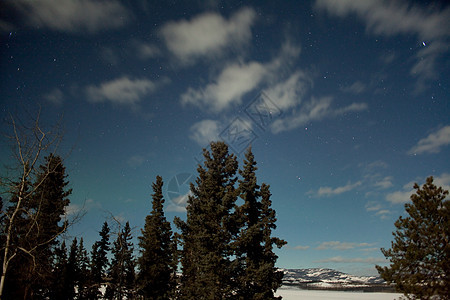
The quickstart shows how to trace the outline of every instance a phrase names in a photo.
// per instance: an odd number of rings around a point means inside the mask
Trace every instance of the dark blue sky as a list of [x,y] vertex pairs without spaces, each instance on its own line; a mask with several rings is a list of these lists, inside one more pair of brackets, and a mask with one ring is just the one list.
[[[328,267],[359,274],[375,274],[373,266],[384,262],[379,247],[389,247],[394,222],[403,211],[403,204],[408,201],[414,182],[422,183],[432,174],[437,183],[449,189],[450,183],[449,32],[450,8],[444,1],[334,1],[330,0],[278,2],[203,1],[166,4],[160,1],[84,1],[16,0],[2,2],[0,13],[0,101],[3,120],[11,113],[27,118],[25,113],[34,114],[40,105],[46,125],[56,122],[62,113],[65,131],[63,149],[68,155],[66,163],[73,194],[71,198],[71,213],[84,207],[87,213],[70,234],[84,236],[88,243],[96,239],[102,222],[111,215],[138,228],[142,227],[145,217],[151,209],[151,184],[159,174],[164,178],[167,217],[183,216],[186,188],[182,181],[195,173],[200,152],[211,140],[226,140],[241,160],[243,149],[251,143],[258,163],[258,179],[271,185],[273,204],[278,216],[277,235],[287,240],[289,244],[280,251],[278,265],[285,268]],[[2,146],[3,162],[8,162],[7,149]]]

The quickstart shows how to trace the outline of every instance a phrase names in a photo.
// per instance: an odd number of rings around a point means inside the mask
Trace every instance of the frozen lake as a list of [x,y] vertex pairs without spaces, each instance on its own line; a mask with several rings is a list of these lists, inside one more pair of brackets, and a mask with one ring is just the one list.
[[306,290],[297,289],[293,288],[285,288],[283,287],[277,290],[276,296],[282,296],[284,300],[304,299],[321,300],[353,300],[351,299],[360,300],[390,300],[397,299],[403,294],[395,293],[374,293],[352,292],[330,291]]

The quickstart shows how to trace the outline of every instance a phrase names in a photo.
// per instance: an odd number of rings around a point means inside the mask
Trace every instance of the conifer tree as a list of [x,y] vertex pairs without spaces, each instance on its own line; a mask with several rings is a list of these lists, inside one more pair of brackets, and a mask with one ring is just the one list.
[[65,295],[64,299],[74,299],[75,295],[75,288],[78,283],[79,266],[78,249],[78,243],[77,238],[74,238],[69,251],[69,255],[67,261],[66,269],[64,278],[66,282],[65,287]]
[[385,257],[389,259],[391,264],[387,267],[375,266],[382,278],[390,283],[394,283],[397,290],[404,293],[410,299],[450,299],[450,200],[446,199],[449,192],[433,185],[433,177],[428,177],[422,188],[416,183],[414,187],[416,193],[411,195],[411,203],[405,204],[405,209],[409,216],[405,217],[400,216],[395,223],[396,230],[393,234],[394,238],[390,249],[380,249]]
[[98,299],[101,294],[100,289],[102,285],[106,284],[106,272],[108,269],[109,263],[107,255],[110,249],[109,234],[110,230],[106,221],[105,221],[99,234],[100,234],[101,240],[95,242],[92,247],[91,258],[90,279],[88,295],[88,299]]
[[[68,183],[61,157],[50,154],[37,169],[37,173],[33,183],[26,181],[22,191],[13,191],[11,205],[8,209],[8,215],[13,215],[13,211],[17,208],[16,204],[21,197],[21,209],[16,213],[11,227],[12,239],[10,239],[10,249],[16,253],[11,264],[11,279],[8,283],[7,289],[15,289],[15,298],[44,297],[48,290],[52,275],[53,261],[52,263],[53,252],[58,243],[56,238],[66,230],[68,225],[66,221],[62,222],[62,217],[65,213],[65,208],[70,204],[68,197],[73,190],[67,188]],[[19,296],[17,292],[21,292],[24,296]]]
[[138,286],[139,294],[146,299],[169,299],[173,295],[175,271],[176,271],[176,262],[174,258],[172,235],[171,227],[164,214],[163,205],[165,201],[162,192],[163,182],[161,177],[157,175],[156,180],[153,184],[152,205],[152,210],[145,220],[145,225],[139,238],[140,255],[138,259],[139,270],[138,279]]
[[133,257],[133,245],[131,241],[132,237],[129,222],[126,222],[126,224],[122,231],[119,231],[116,239],[113,244],[112,252],[113,256],[109,273],[110,273],[110,281],[106,290],[105,298],[110,299],[123,299],[124,297],[127,299],[132,299],[133,295],[135,276],[135,265]]
[[54,256],[54,266],[52,280],[50,285],[49,294],[49,299],[68,299],[64,296],[66,296],[67,280],[66,281],[68,259],[67,258],[67,249],[64,240],[59,247],[55,249]]
[[281,297],[274,297],[274,293],[281,285],[283,276],[283,272],[278,270],[275,266],[278,256],[273,252],[274,246],[280,248],[288,243],[287,242],[277,237],[272,237],[273,230],[276,229],[276,213],[272,206],[270,187],[269,185],[263,183],[261,186],[261,202],[262,210],[261,219],[263,230],[264,264],[260,267],[259,279],[265,289],[260,293],[257,299],[281,299]]
[[283,246],[285,242],[272,236],[272,231],[276,226],[275,212],[271,207],[269,186],[265,184],[260,188],[257,182],[255,171],[257,170],[256,163],[250,147],[246,152],[243,169],[239,171],[242,178],[239,182],[239,190],[240,196],[245,202],[239,209],[241,231],[235,243],[236,255],[240,265],[239,269],[237,297],[240,299],[275,299],[274,293],[281,284],[282,273],[276,270],[275,263],[277,258],[273,251],[273,243],[279,247]]
[[222,142],[211,143],[211,153],[204,148],[204,164],[197,167],[198,175],[194,186],[191,182],[191,194],[188,199],[187,212],[187,218],[185,222],[177,218],[176,223],[181,232],[181,238],[183,247],[181,256],[182,274],[180,293],[180,299],[219,299],[231,297],[234,290],[234,267],[232,263],[233,250],[231,244],[238,231],[236,220],[234,216],[236,204],[237,193],[235,189],[237,166],[237,161],[234,155],[228,153],[228,146]]
[[86,250],[84,244],[83,238],[80,238],[80,240],[77,251],[78,266],[77,283],[77,292],[76,299],[87,299],[87,290],[89,282],[89,258]]

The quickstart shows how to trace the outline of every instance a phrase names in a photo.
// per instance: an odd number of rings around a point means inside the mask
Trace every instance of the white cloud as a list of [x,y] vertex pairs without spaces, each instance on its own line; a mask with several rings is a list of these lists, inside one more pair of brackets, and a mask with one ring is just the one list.
[[205,13],[189,20],[183,20],[175,22],[170,22],[164,25],[160,32],[167,47],[175,56],[183,62],[187,63],[194,59],[201,57],[212,57],[219,54],[229,46],[240,46],[248,42],[251,38],[251,26],[253,25],[256,15],[253,9],[247,8],[243,8],[231,16],[228,20],[215,13]]
[[37,26],[46,27],[55,31],[72,32],[83,32],[94,33],[106,29],[115,28],[123,26],[130,16],[129,12],[120,2],[115,0],[107,1],[79,0],[75,1],[71,0],[60,0],[56,2],[53,0],[16,0],[12,1],[7,1],[26,18],[25,22],[31,26]]
[[328,249],[337,250],[346,250],[363,247],[368,247],[373,246],[373,244],[365,243],[344,242],[336,241],[330,241],[326,242],[322,242],[319,246],[316,247],[317,250],[324,250]]
[[382,207],[380,203],[374,201],[371,201],[367,202],[365,206],[367,212],[368,211],[378,211],[382,209]]
[[378,211],[374,214],[382,219],[387,219],[392,213],[391,211],[386,209],[383,209]]
[[153,58],[161,55],[161,51],[156,45],[150,44],[135,40],[136,41],[132,41],[132,46],[136,51],[139,58],[144,59]]
[[385,263],[388,261],[384,258],[369,257],[367,258],[345,258],[340,256],[337,256],[333,257],[316,261],[314,262],[319,263],[370,263],[372,264]]
[[433,182],[436,186],[440,186],[445,190],[449,190],[450,192],[450,173],[444,173],[439,176],[432,178],[434,179]]
[[393,182],[393,177],[391,176],[387,176],[375,182],[375,187],[377,187],[381,189],[386,189],[393,186],[392,180]]
[[414,193],[414,189],[412,187],[413,184],[409,184],[409,188],[403,188],[403,190],[393,192],[386,195],[386,200],[391,203],[394,204],[403,204],[409,201],[410,201],[410,196]]
[[408,154],[436,153],[440,152],[441,148],[450,144],[450,126],[446,126],[435,132],[430,134],[425,138],[421,139],[415,146],[408,151]]
[[63,103],[64,97],[63,93],[62,92],[59,88],[54,88],[53,90],[43,96],[43,98],[52,103],[56,105],[60,105]]
[[141,101],[144,96],[156,90],[158,85],[150,80],[146,79],[130,79],[129,77],[123,76],[123,77],[102,83],[98,86],[93,85],[86,87],[86,91],[89,101],[96,103],[99,102],[110,102],[115,104],[128,105],[134,105]]
[[129,157],[127,161],[127,163],[130,167],[135,168],[140,166],[146,162],[147,160],[145,156],[141,155],[134,155],[130,157]]
[[278,108],[282,110],[291,108],[296,106],[300,104],[304,95],[309,88],[312,84],[311,80],[307,74],[301,71],[297,71],[292,74],[287,80],[280,82],[272,86],[265,90],[265,92],[270,98],[274,100]]
[[[415,183],[412,181],[403,186],[401,190],[390,193],[386,195],[386,200],[393,204],[402,204],[407,203],[410,199],[411,195],[414,194],[416,190],[413,187]],[[433,184],[441,187],[445,190],[450,190],[450,173],[443,173],[439,176],[433,176]],[[424,184],[416,182],[421,186]]]
[[411,5],[405,1],[395,1],[373,0],[358,1],[350,0],[317,0],[315,4],[316,8],[326,10],[329,14],[344,17],[351,14],[355,14],[365,22],[367,31],[380,35],[392,36],[400,34],[412,34],[417,36],[420,42],[426,41],[424,48],[417,53],[417,63],[411,68],[411,73],[419,77],[419,90],[425,80],[431,79],[437,76],[435,68],[436,64],[436,60],[442,53],[447,51],[448,45],[446,41],[450,35],[450,8],[439,10],[432,6],[426,7],[417,4]]
[[171,199],[171,201],[167,207],[166,209],[167,211],[178,212],[186,212],[186,208],[189,197],[192,193],[193,192],[189,191],[185,194],[182,194],[177,197],[173,199]]
[[220,122],[213,120],[203,120],[196,123],[190,128],[190,138],[198,143],[202,147],[209,144],[211,141],[215,141],[219,139],[219,128]]
[[329,117],[334,117],[350,112],[367,110],[368,106],[366,103],[354,103],[342,108],[332,108],[331,105],[333,101],[332,97],[323,97],[318,99],[313,97],[309,103],[305,103],[299,110],[295,110],[289,115],[287,117],[278,119],[273,122],[271,126],[272,132],[276,134],[281,132],[294,129],[313,121],[319,121]]
[[310,248],[310,246],[306,246],[298,245],[293,248],[296,250],[306,250]]
[[256,88],[263,78],[266,73],[266,70],[262,64],[255,62],[251,62],[248,64],[233,64],[225,68],[214,82],[207,85],[206,87],[197,89],[189,88],[181,97],[182,104],[191,104],[199,107],[205,110],[212,111],[217,113],[227,109],[232,105],[241,102],[241,98],[243,95]]
[[346,86],[341,88],[341,91],[354,94],[360,94],[366,90],[366,85],[360,81],[357,81],[355,82],[349,86]]
[[79,205],[72,203],[70,203],[69,206],[65,207],[65,215],[67,216],[71,216],[76,215],[82,212],[83,208]]
[[341,194],[352,190],[361,185],[362,183],[363,182],[359,181],[354,183],[353,184],[349,182],[347,185],[339,187],[334,188],[328,187],[320,187],[317,192],[309,192],[315,194],[319,197],[326,196],[332,196]]

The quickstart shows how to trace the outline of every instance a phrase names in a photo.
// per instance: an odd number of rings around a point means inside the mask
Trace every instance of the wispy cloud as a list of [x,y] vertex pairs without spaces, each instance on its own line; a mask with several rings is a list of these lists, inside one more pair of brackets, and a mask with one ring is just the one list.
[[366,85],[360,81],[357,81],[352,84],[348,86],[344,86],[340,88],[341,90],[341,91],[354,94],[360,94],[366,90]]
[[365,243],[344,242],[338,241],[326,241],[328,242],[323,242],[318,246],[315,248],[318,250],[325,250],[329,249],[336,250],[347,250],[364,247],[370,247],[374,245],[375,244]]
[[64,95],[62,91],[58,88],[55,88],[48,93],[43,95],[43,98],[51,103],[56,105],[60,105],[63,103],[64,99]]
[[76,33],[86,32],[91,33],[96,33],[103,30],[121,27],[129,20],[131,14],[120,2],[115,0],[107,1],[81,0],[77,1],[69,0],[60,0],[56,3],[52,0],[37,0],[33,1],[23,0],[16,0],[12,1],[6,1],[7,5],[11,7],[24,18],[24,22],[30,26],[36,26],[45,27],[57,31]]
[[391,203],[394,204],[403,204],[409,201],[410,201],[410,197],[414,192],[413,186],[414,184],[415,183],[411,182],[405,185],[404,185],[402,190],[395,191],[387,194],[386,196],[386,200]]
[[365,206],[366,211],[368,212],[375,213],[373,214],[383,220],[388,218],[392,215],[392,211],[389,210],[384,207],[384,205],[379,202],[375,201],[368,201]]
[[312,191],[308,193],[313,194],[319,197],[328,196],[326,197],[338,195],[343,193],[348,192],[356,188],[362,184],[362,183],[363,182],[360,181],[353,183],[350,182],[346,185],[334,188],[330,187],[320,187],[316,192]]
[[[415,193],[415,190],[413,189],[414,181],[411,181],[403,186],[402,190],[395,191],[386,195],[386,200],[393,204],[402,204],[410,201],[410,196]],[[445,190],[450,190],[450,173],[443,173],[438,176],[433,176],[434,181],[433,182],[436,186],[440,186]],[[422,183],[419,180],[418,185],[422,187]],[[423,182],[426,180],[424,179],[421,181]]]
[[250,8],[243,8],[231,16],[228,20],[216,13],[205,13],[188,20],[183,20],[170,22],[164,25],[160,31],[160,33],[169,51],[183,63],[189,63],[201,57],[214,57],[220,54],[229,47],[239,47],[249,42],[251,38],[251,28],[256,17],[255,11]]
[[272,99],[276,99],[276,103],[278,107],[282,110],[289,109],[298,105],[301,103],[304,96],[309,89],[312,84],[312,79],[310,75],[302,71],[298,70],[292,74],[285,80],[279,82],[271,86],[264,91]]
[[440,152],[441,148],[450,144],[450,126],[445,126],[437,131],[428,135],[426,138],[422,138],[417,144],[408,151],[408,154],[436,153]]
[[417,59],[416,63],[411,70],[411,74],[419,78],[418,87],[419,89],[423,88],[424,81],[436,77],[436,60],[443,53],[447,51],[448,45],[447,41],[450,34],[450,8],[439,10],[432,6],[426,7],[417,4],[411,5],[405,1],[398,1],[368,0],[363,1],[343,0],[317,0],[315,3],[316,8],[327,11],[331,15],[335,15],[341,17],[345,17],[352,14],[356,14],[361,19],[365,22],[367,31],[379,35],[392,36],[402,34],[411,34],[416,35],[421,42],[426,41],[423,45],[424,46],[416,55]]
[[93,85],[86,87],[86,93],[90,102],[98,103],[99,102],[108,102],[123,105],[134,105],[141,101],[144,96],[156,90],[158,86],[164,82],[164,80],[157,83],[145,78],[138,79],[134,79],[124,76],[123,77],[102,83],[99,86]]
[[391,176],[387,176],[385,177],[375,181],[374,186],[381,189],[386,189],[392,187],[393,185],[392,180],[393,182],[393,177]]
[[310,246],[296,245],[298,246],[293,247],[293,249],[298,250],[306,250],[310,248]]
[[294,129],[313,121],[320,121],[326,118],[330,118],[342,115],[348,112],[355,112],[367,110],[368,106],[366,103],[353,103],[347,106],[339,108],[332,107],[333,97],[327,97],[317,98],[313,97],[310,102],[304,104],[297,110],[293,110],[291,114],[287,115],[287,117],[275,120],[271,126],[272,132],[276,134],[285,131]]
[[205,110],[218,113],[227,109],[232,105],[236,103],[241,103],[241,98],[243,95],[256,88],[266,74],[266,70],[264,66],[257,62],[251,62],[247,64],[238,64],[238,63],[230,65],[224,69],[214,82],[211,83],[204,87],[197,89],[189,88],[181,97],[182,104],[191,104],[199,107]]
[[133,155],[127,159],[127,163],[130,167],[135,168],[140,166],[144,164],[147,160],[147,158],[143,155],[142,155],[136,154],[138,155]]
[[385,263],[388,261],[384,258],[369,257],[365,258],[345,258],[341,256],[337,256],[320,260],[314,261],[314,262],[319,263],[368,263],[372,264]]
[[210,83],[200,87],[189,87],[186,92],[181,95],[181,103],[185,105],[194,105],[206,111],[217,113],[224,112],[234,105],[241,104],[244,95],[258,88],[265,89],[271,98],[279,104],[281,109],[293,106],[300,103],[300,96],[305,90],[303,87],[305,83],[311,81],[306,73],[299,71],[294,72],[287,80],[283,79],[279,79],[279,73],[284,67],[286,63],[297,59],[301,49],[290,41],[286,41],[281,47],[280,52],[270,60],[266,62],[248,61],[250,62],[235,62],[227,64],[218,74],[214,76]]
[[211,142],[219,139],[220,122],[215,120],[203,120],[196,123],[190,128],[190,138],[195,141],[201,146],[203,147]]

